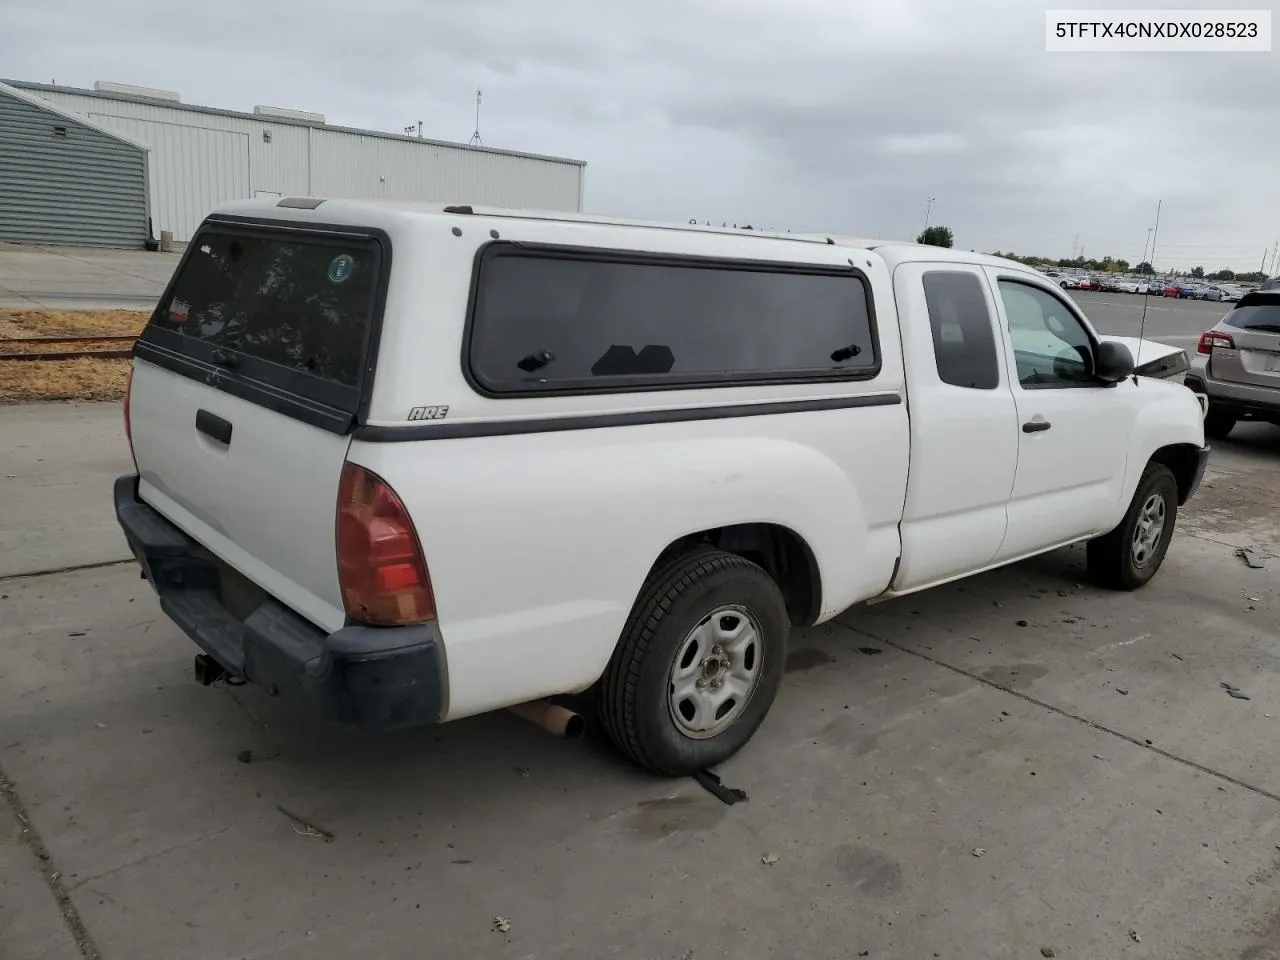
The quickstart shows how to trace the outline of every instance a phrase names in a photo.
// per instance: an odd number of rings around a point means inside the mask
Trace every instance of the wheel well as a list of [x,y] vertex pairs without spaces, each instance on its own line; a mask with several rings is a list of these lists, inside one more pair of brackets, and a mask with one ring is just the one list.
[[1185,504],[1189,496],[1198,464],[1198,450],[1193,444],[1176,444],[1157,449],[1150,459],[1150,462],[1162,463],[1172,471],[1178,486],[1179,505]]
[[792,623],[797,626],[811,625],[821,611],[821,586],[818,565],[809,546],[798,534],[786,527],[768,523],[747,523],[708,529],[682,537],[662,552],[659,563],[673,553],[698,546],[709,545],[721,550],[739,555],[763,568],[779,586]]

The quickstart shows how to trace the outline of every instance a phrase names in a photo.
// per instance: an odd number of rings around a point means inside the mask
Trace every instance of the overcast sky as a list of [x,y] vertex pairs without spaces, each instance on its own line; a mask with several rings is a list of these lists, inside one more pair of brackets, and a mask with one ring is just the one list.
[[[925,221],[926,197],[936,197],[931,221],[953,227],[957,247],[1069,256],[1076,236],[1086,255],[1140,259],[1158,199],[1164,199],[1156,266],[1256,269],[1280,232],[1280,54],[1050,54],[1045,52],[1045,6],[1026,0],[649,0],[623,3],[575,0],[228,0],[199,5],[160,0],[42,0],[0,4],[0,72],[14,79],[88,87],[101,79],[179,90],[185,102],[243,110],[264,103],[323,112],[330,122],[397,132],[421,119],[428,137],[466,141],[472,132],[474,90],[484,89],[481,129],[484,144],[587,160],[586,209],[652,219],[727,221],[779,228],[913,239]],[[1268,7],[1268,3],[1163,0],[1158,7]],[[1139,4],[1093,0],[1091,8],[1128,8]]]

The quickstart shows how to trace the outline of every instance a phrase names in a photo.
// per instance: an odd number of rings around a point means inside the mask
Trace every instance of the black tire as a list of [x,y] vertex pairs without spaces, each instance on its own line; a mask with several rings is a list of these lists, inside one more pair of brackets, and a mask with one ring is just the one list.
[[1206,436],[1215,439],[1226,439],[1238,421],[1238,416],[1214,405],[1211,400],[1204,421],[1204,428]]
[[[1111,589],[1132,591],[1143,586],[1153,578],[1163,562],[1176,525],[1178,502],[1178,487],[1173,473],[1163,464],[1149,463],[1144,471],[1125,516],[1114,530],[1087,543],[1087,565],[1091,579],[1099,585]],[[1163,527],[1158,541],[1143,562],[1139,562],[1134,549],[1135,534],[1144,510],[1155,495],[1163,498],[1164,510]]]
[[[660,775],[683,776],[722,762],[742,748],[758,729],[773,703],[784,672],[790,622],[782,594],[773,579],[757,565],[737,555],[707,548],[675,556],[659,565],[643,585],[601,681],[599,707],[602,724],[616,747],[634,762]],[[670,702],[672,666],[693,630],[719,608],[730,604],[742,607],[756,623],[760,658],[758,679],[735,722],[708,739],[696,739],[685,734],[675,723]]]

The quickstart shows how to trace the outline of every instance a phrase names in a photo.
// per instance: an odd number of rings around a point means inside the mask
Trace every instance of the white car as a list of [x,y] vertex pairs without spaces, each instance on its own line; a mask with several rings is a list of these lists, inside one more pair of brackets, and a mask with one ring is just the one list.
[[135,471],[115,482],[116,517],[164,612],[198,645],[198,679],[243,679],[327,718],[382,731],[453,719],[594,690],[604,728],[624,755],[661,775],[685,775],[725,760],[745,745],[768,714],[783,677],[790,629],[825,622],[862,601],[902,596],[1084,540],[1091,577],[1112,589],[1139,589],[1160,569],[1181,507],[1197,490],[1207,459],[1201,408],[1193,392],[1171,381],[1137,377],[1129,346],[1099,336],[1072,300],[1036,271],[1009,260],[929,246],[619,222],[456,206],[285,198],[224,205],[201,224],[136,347],[124,412]]
[[1130,294],[1136,294],[1142,292],[1141,284],[1138,281],[1130,279],[1122,279],[1113,281],[1118,292]]

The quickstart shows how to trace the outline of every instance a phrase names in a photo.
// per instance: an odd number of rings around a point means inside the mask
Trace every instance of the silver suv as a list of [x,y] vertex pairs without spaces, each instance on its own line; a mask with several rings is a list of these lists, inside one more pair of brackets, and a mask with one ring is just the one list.
[[1280,425],[1280,287],[1247,293],[1216,326],[1201,335],[1186,381],[1187,386],[1208,396],[1209,405],[1205,423],[1206,435],[1223,439],[1241,419],[1261,420]]

